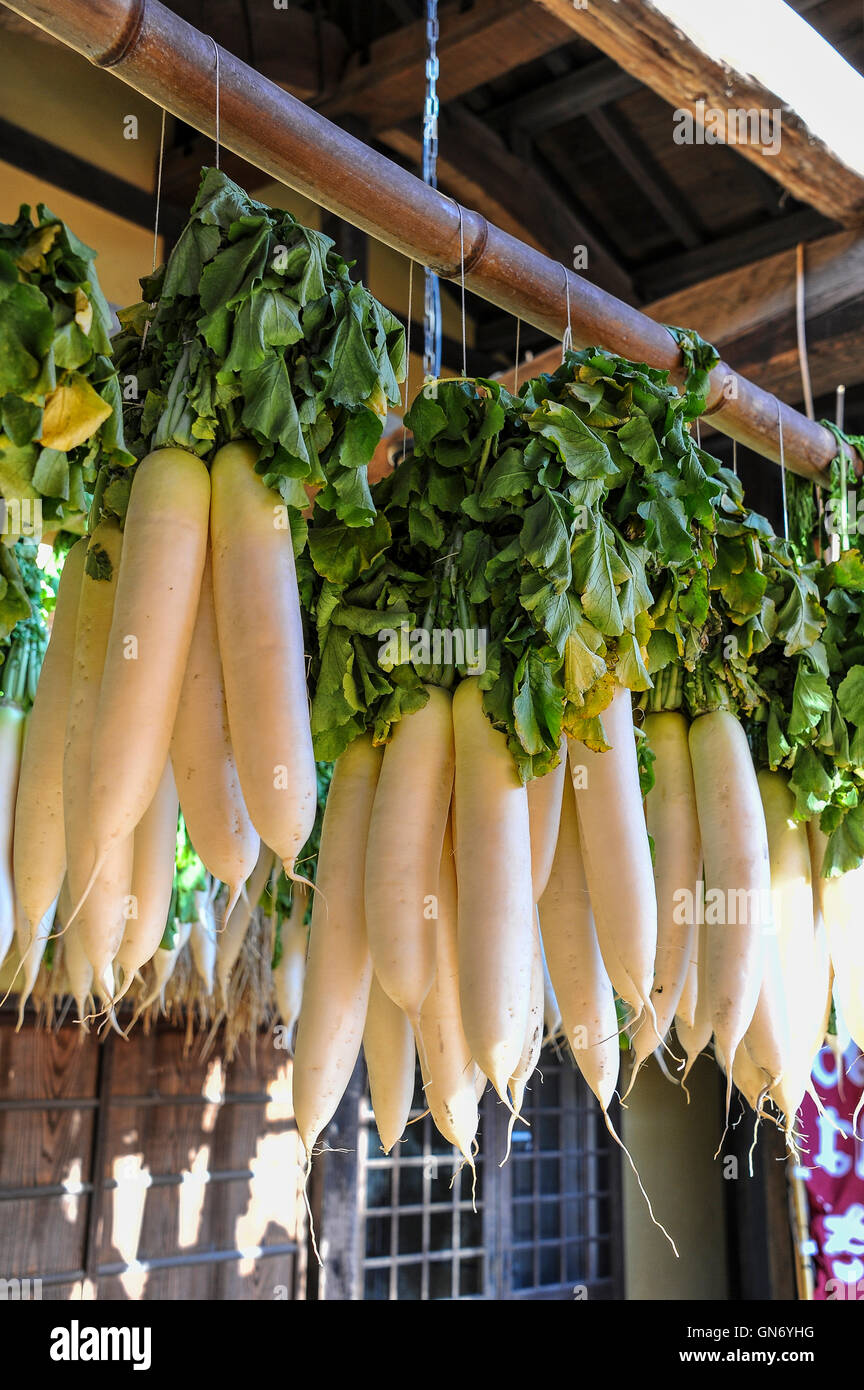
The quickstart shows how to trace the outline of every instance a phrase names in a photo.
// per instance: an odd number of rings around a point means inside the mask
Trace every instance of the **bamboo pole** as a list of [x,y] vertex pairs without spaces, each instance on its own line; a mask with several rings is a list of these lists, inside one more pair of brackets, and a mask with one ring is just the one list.
[[810,1251],[813,1243],[809,1223],[809,1212],[806,1189],[798,1164],[790,1158],[787,1162],[790,1216],[795,1254],[795,1271],[798,1296],[800,1301],[814,1301],[815,1291],[815,1273]]
[[[677,345],[663,326],[460,205],[338,127],[265,78],[156,0],[1,0],[7,7],[47,31],[193,127],[215,138],[217,53],[219,70],[221,143],[238,155],[403,254],[458,282],[464,272],[466,288],[556,338],[564,338],[568,300],[573,346],[598,346],[667,371],[680,384],[683,366]],[[712,372],[707,410],[716,428],[767,458],[780,462],[780,419],[786,467],[802,476],[824,482],[837,445],[829,432],[721,363]],[[862,462],[850,454],[859,473]]]

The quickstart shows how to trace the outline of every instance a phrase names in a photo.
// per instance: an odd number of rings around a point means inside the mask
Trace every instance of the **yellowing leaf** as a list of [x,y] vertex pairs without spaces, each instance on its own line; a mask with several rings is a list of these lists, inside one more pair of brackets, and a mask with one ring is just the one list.
[[364,402],[365,406],[372,411],[384,421],[386,420],[388,412],[388,405],[386,397],[379,380],[370,396]]
[[90,438],[111,413],[111,407],[98,394],[83,375],[74,372],[47,397],[44,409],[42,434],[39,441],[43,446],[68,452]]
[[579,709],[579,719],[589,722],[600,716],[605,709],[609,706],[615,693],[616,685],[615,676],[613,670],[607,670],[584,694],[583,702]]
[[79,286],[75,291],[75,312],[74,319],[85,335],[89,334],[93,319],[93,310],[89,298]]
[[20,270],[25,274],[37,269],[45,270],[44,258],[55,242],[61,230],[61,224],[58,222],[34,228],[26,248],[18,258],[17,263]]
[[581,718],[565,719],[565,730],[569,737],[584,743],[587,748],[596,752],[604,752],[609,750],[611,746],[606,739],[601,719],[597,717]]

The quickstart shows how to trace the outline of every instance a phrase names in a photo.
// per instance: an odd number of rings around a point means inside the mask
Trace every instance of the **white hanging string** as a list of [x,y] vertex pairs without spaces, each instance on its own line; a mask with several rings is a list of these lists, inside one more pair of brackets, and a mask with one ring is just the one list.
[[466,325],[465,269],[463,210],[461,204],[456,203],[459,215],[460,259],[461,293],[461,325],[462,347],[462,375],[467,377]]
[[407,315],[406,350],[406,368],[404,390],[403,421],[401,452],[401,461],[405,461],[406,449],[407,426],[405,424],[405,416],[407,415],[410,372],[410,354],[412,319],[413,292],[414,262],[412,258],[409,262],[408,310]]
[[695,427],[697,447],[701,450],[701,435],[700,420],[698,416],[695,421]]
[[215,61],[215,166],[218,171],[220,167],[220,56],[218,46],[213,38],[209,36],[214,49]]
[[572,332],[571,309],[569,289],[569,274],[566,267],[562,267],[564,273],[566,304],[567,323],[562,341],[562,363],[565,361],[567,351],[571,349],[572,345]]
[[[841,494],[841,534],[842,546],[845,551],[849,546],[848,534],[849,530],[848,519],[848,461],[846,451],[837,441],[840,452]],[[839,431],[843,431],[845,416],[845,385],[837,385],[835,399],[835,423]]]
[[732,444],[732,467],[733,473],[736,478],[738,477],[737,450],[737,441],[733,439]]
[[462,354],[462,375],[467,378],[466,301],[463,209],[462,205],[450,195],[446,195],[457,209],[459,220],[460,270],[461,298],[461,332]]
[[[806,332],[805,243],[799,242],[796,248],[795,279],[795,303],[796,339],[803,398],[807,417],[812,420],[815,416]],[[814,486],[816,500],[817,520],[820,536],[822,532],[824,513],[823,491],[817,482]]]
[[513,393],[517,395],[519,387],[519,363],[520,341],[521,318],[517,317],[516,320],[515,361],[514,370],[514,378]]
[[796,337],[803,396],[806,414],[809,419],[814,419],[814,407],[806,335],[805,274],[805,245],[802,241],[796,248],[796,284],[795,289],[796,311]]
[[777,405],[778,432],[781,478],[782,500],[784,532],[784,538],[788,544],[789,538],[789,529],[787,503],[786,474],[782,419],[782,405],[778,398]]
[[[157,170],[157,179],[154,221],[152,272],[156,272],[158,255],[158,242],[163,172],[166,123],[166,112],[163,107],[161,115],[161,121],[159,154]],[[150,319],[146,318],[144,324],[139,351],[139,364],[144,351],[150,325]]]
[[166,123],[166,112],[164,107],[161,114],[161,124],[157,180],[153,248],[153,260],[152,269],[154,273],[157,267],[158,245],[158,234],[160,214]]

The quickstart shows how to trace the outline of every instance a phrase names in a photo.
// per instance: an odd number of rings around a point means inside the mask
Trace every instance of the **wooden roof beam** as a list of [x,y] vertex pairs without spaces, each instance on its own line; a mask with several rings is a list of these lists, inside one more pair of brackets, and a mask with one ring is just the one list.
[[348,40],[342,30],[333,22],[291,3],[287,8],[269,3],[248,7],[238,0],[170,0],[174,11],[190,22],[203,24],[218,44],[236,52],[262,74],[304,100],[313,99],[320,88],[337,82],[349,58]]
[[500,128],[519,128],[530,133],[557,126],[638,91],[641,84],[637,78],[619,68],[615,63],[603,58],[570,72],[524,95],[498,105],[483,113],[483,119]]
[[687,215],[685,195],[673,185],[625,117],[599,110],[588,113],[588,119],[599,138],[645,196],[679,242],[690,251],[703,244],[704,238]]
[[[478,0],[467,10],[456,0],[444,0],[439,10],[439,37],[437,47],[440,63],[438,94],[442,105],[573,40],[569,26],[555,16],[538,11],[533,0]],[[332,120],[349,113],[363,119],[372,134],[400,124],[422,111],[425,89],[426,25],[424,18],[370,43],[367,61],[355,54],[349,61],[337,84],[313,103],[318,111]]]
[[670,120],[670,140],[718,143],[721,135],[798,198],[846,226],[864,222],[864,153],[858,113],[864,108],[864,78],[784,0],[733,0],[695,5],[692,0],[546,0],[534,0],[538,10],[563,22],[670,103],[676,110],[675,124]]
[[642,302],[653,302],[662,296],[673,295],[689,286],[698,285],[716,275],[743,268],[776,252],[782,252],[798,243],[816,240],[836,230],[820,213],[811,208],[801,207],[783,216],[762,221],[744,230],[729,233],[698,248],[655,261],[640,269],[637,276]]
[[[683,324],[699,321],[702,334],[714,343],[735,369],[757,381],[762,388],[794,400],[803,398],[795,321],[796,253],[793,247],[731,272],[717,276],[651,304],[646,312],[662,321]],[[809,362],[814,396],[830,393],[840,382],[851,386],[864,380],[864,316],[861,311],[864,282],[864,234],[850,231],[826,236],[805,246],[804,293]]]

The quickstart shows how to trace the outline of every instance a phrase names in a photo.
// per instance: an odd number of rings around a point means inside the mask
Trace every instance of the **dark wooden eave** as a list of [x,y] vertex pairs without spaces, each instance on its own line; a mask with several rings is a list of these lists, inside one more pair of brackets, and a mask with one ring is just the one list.
[[[675,109],[695,113],[700,99],[708,108],[782,111],[782,138],[777,152],[767,157],[756,143],[742,143],[735,146],[742,156],[753,161],[799,199],[846,225],[855,225],[864,220],[864,160],[853,154],[854,166],[847,162],[852,141],[840,152],[780,94],[763,85],[743,66],[736,68],[730,55],[704,48],[675,22],[676,7],[673,0],[592,0],[587,4],[574,4],[572,0],[535,0],[537,8],[569,25],[573,33],[588,40],[623,69],[664,98]],[[837,52],[825,51],[814,30],[811,74],[794,54],[796,84],[804,96],[809,78],[830,81],[832,74],[839,87],[837,100],[849,100],[849,119],[854,121],[864,101],[864,80],[846,68]],[[775,42],[780,53],[804,20],[781,6]],[[860,81],[860,98],[854,100]]]

